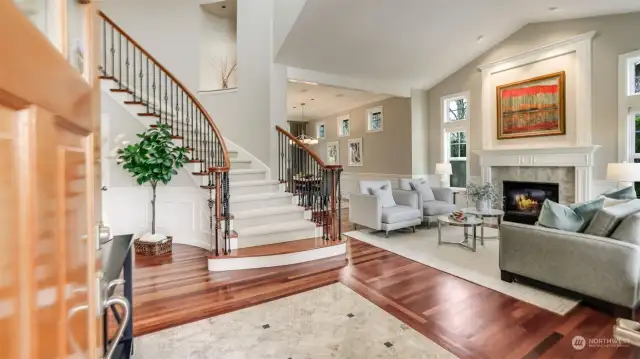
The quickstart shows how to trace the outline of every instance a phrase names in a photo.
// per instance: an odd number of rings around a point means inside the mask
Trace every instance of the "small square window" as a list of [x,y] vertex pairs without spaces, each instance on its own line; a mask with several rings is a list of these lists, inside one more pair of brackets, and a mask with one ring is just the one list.
[[447,122],[452,122],[462,120],[467,120],[467,112],[468,104],[466,98],[458,98],[456,99],[451,99],[447,100],[447,111],[446,118]]

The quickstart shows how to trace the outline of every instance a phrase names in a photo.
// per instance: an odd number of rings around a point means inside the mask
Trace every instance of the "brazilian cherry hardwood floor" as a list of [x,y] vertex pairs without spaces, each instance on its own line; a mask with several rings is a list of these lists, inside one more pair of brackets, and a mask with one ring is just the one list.
[[174,245],[173,254],[152,258],[136,257],[134,274],[134,331],[136,336],[228,312],[337,282],[341,282],[460,358],[635,358],[640,356],[640,351],[630,347],[587,347],[580,351],[575,350],[571,343],[572,338],[579,335],[585,338],[611,338],[614,318],[608,315],[580,305],[564,317],[545,310],[354,239],[348,239],[348,261],[331,259],[275,268],[216,273],[208,273],[204,250],[188,246]]

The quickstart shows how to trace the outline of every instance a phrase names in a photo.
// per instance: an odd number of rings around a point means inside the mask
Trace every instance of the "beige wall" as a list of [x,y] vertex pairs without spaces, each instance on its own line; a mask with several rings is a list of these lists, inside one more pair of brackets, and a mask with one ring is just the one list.
[[[441,161],[442,153],[442,145],[440,131],[441,97],[465,91],[470,91],[470,151],[481,149],[482,113],[481,103],[482,79],[477,66],[560,41],[593,30],[598,31],[592,46],[593,85],[593,108],[593,143],[602,146],[595,154],[595,162],[594,175],[596,180],[605,180],[606,163],[617,161],[617,127],[618,55],[640,49],[640,12],[629,14],[604,16],[566,21],[532,24],[526,26],[431,89],[428,94],[429,125],[428,130],[429,142],[428,171],[433,174],[435,163]],[[567,107],[567,123],[568,137],[572,136],[571,121],[580,121],[575,115],[575,102],[573,110]],[[471,176],[480,176],[480,171],[477,155],[471,154]],[[575,94],[568,94],[576,87],[567,82],[567,96],[569,100]],[[529,78],[525,68],[520,70],[519,75]],[[558,68],[562,61],[556,61],[549,67]],[[566,66],[567,76],[574,71],[570,66]],[[531,66],[535,71],[541,71],[540,67]]]
[[[344,168],[344,172],[412,175],[411,122],[411,100],[407,98],[390,98],[385,100],[373,103],[329,116],[319,121],[325,123],[325,139],[320,141],[313,149],[322,159],[326,161],[326,142],[339,141],[340,161]],[[348,167],[348,154],[347,145],[350,138],[363,138],[363,167]],[[366,109],[383,105],[383,132],[366,133]],[[351,131],[350,136],[338,138],[337,129],[337,117],[350,112]],[[308,129],[313,136],[317,136],[317,122],[310,122]]]

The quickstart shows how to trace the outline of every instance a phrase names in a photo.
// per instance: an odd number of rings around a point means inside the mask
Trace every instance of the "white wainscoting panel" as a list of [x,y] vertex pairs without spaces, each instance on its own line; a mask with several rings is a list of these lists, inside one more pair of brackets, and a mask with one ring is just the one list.
[[[207,193],[199,188],[187,187],[163,187],[159,186],[157,190],[156,205],[156,232],[173,236],[174,243],[187,244],[209,249],[209,210],[207,204]],[[103,195],[103,206],[106,217],[105,222],[111,229],[114,235],[132,233],[137,236],[150,231],[151,223],[151,202],[152,192],[150,187],[146,186],[138,187],[110,187]]]

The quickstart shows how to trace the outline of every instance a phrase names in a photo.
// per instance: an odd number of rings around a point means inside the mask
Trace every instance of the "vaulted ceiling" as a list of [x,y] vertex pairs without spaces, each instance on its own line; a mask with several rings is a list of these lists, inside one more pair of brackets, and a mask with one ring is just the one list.
[[640,1],[635,0],[391,0],[308,0],[277,53],[276,61],[290,66],[337,75],[408,83],[415,88],[429,88],[448,76],[528,23],[550,21],[626,12],[640,11]]

